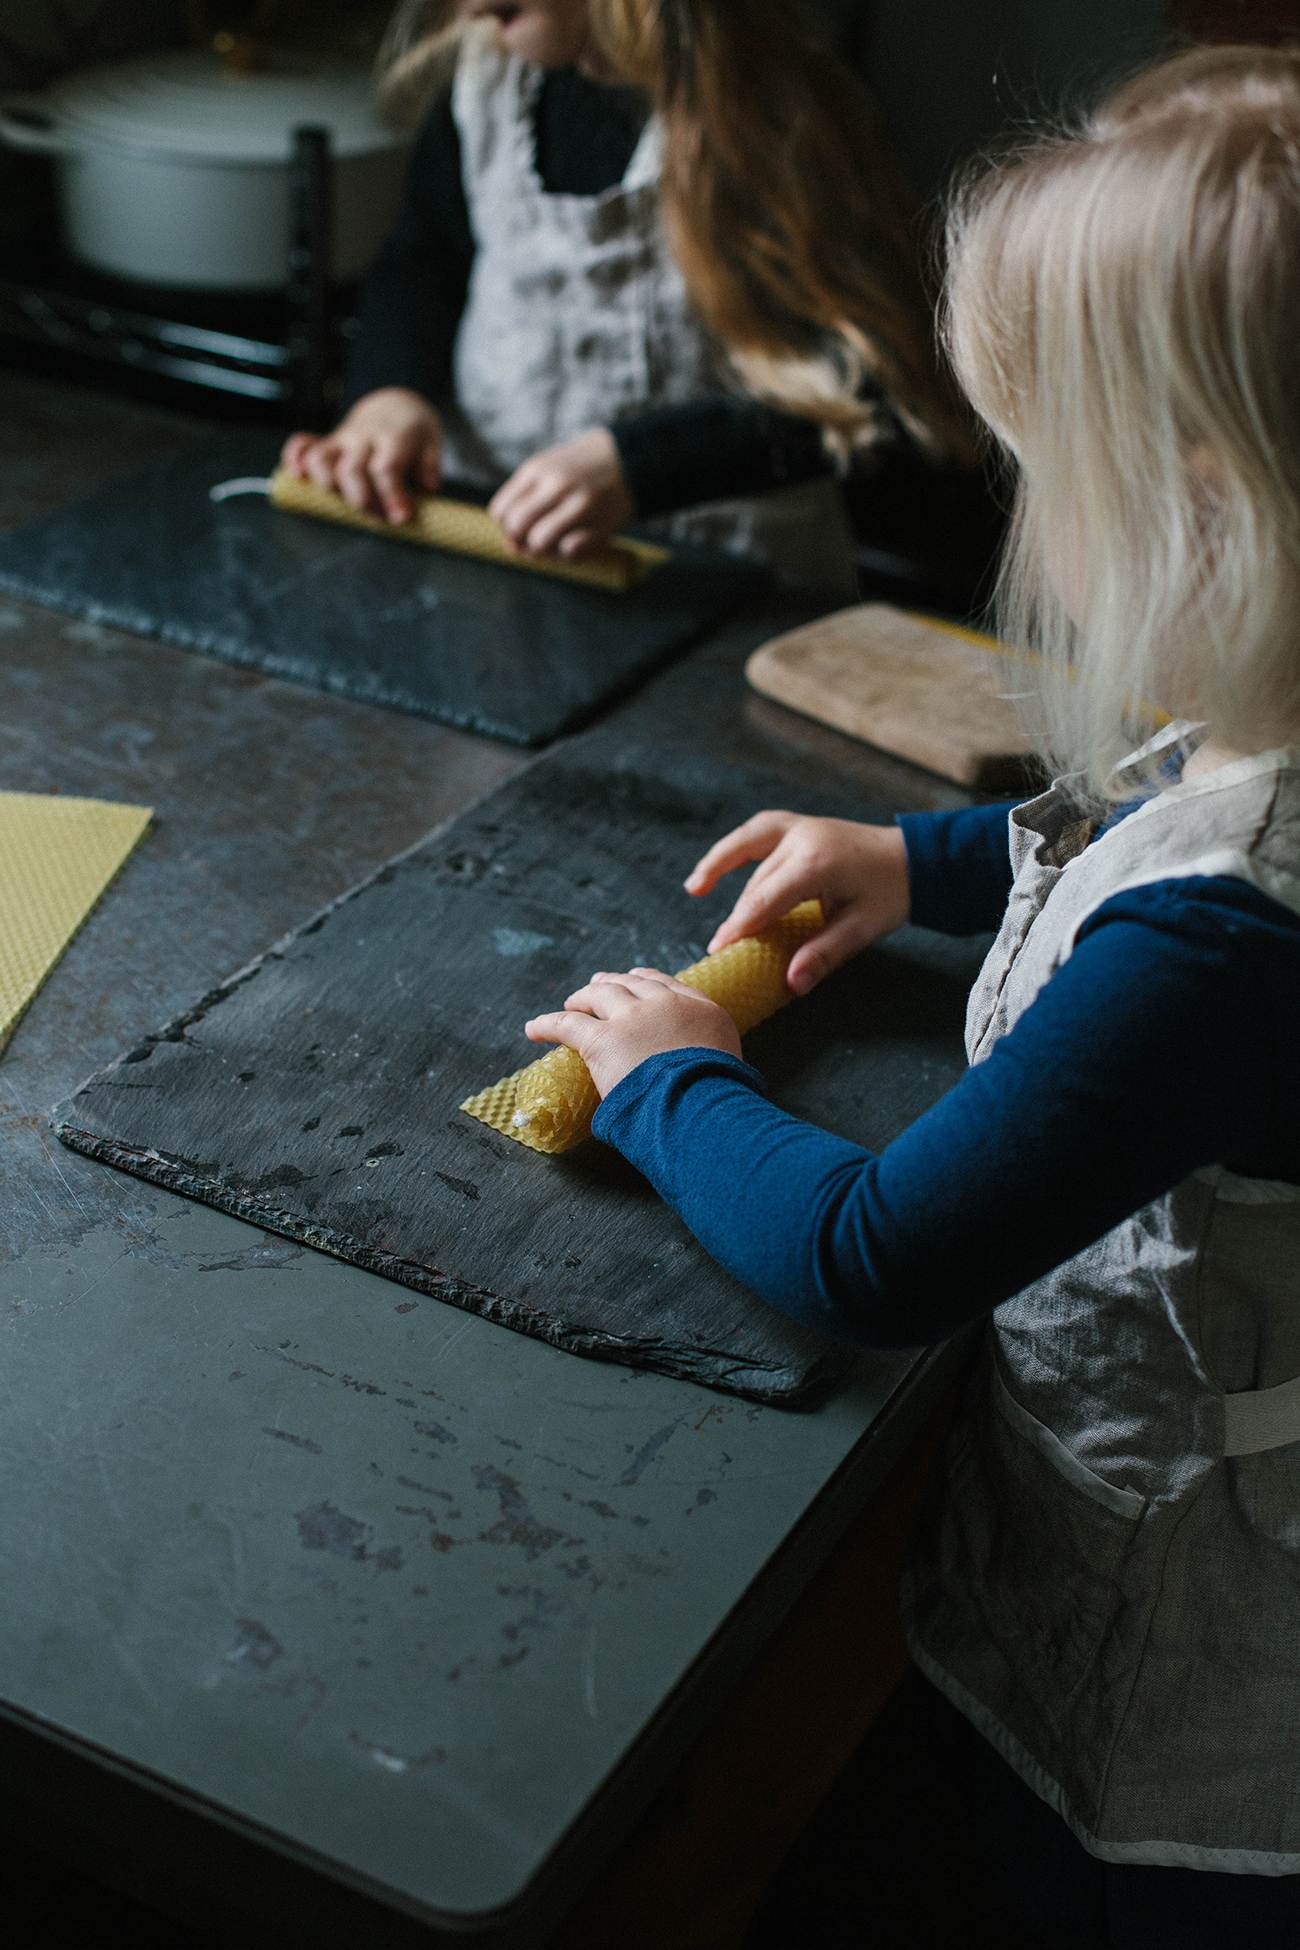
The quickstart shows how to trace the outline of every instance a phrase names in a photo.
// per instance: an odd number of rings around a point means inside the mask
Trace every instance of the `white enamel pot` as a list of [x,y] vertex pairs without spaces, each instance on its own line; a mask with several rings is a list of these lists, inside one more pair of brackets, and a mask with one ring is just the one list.
[[50,155],[57,164],[64,240],[74,256],[103,273],[152,285],[244,291],[272,291],[286,284],[293,134],[302,125],[328,129],[333,157],[333,277],[343,282],[365,270],[396,214],[405,160],[404,142],[378,119],[368,71],[279,60],[265,71],[237,74],[209,52],[181,52],[109,64],[68,75],[42,92],[0,101],[0,138],[14,148]]

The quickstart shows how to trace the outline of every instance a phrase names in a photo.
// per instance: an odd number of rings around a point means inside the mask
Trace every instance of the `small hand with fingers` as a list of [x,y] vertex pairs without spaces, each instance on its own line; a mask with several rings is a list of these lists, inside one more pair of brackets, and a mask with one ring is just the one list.
[[324,489],[338,491],[359,512],[379,513],[395,525],[409,521],[414,510],[412,492],[435,494],[441,483],[442,424],[435,410],[421,395],[399,388],[383,388],[361,398],[330,435],[321,436],[303,432],[292,434],[282,450],[282,463],[289,472]]
[[[708,947],[711,954],[773,925],[806,900],[819,900],[826,923],[791,958],[786,979],[791,992],[803,994],[869,942],[893,930],[907,918],[910,896],[905,845],[899,829],[771,811],[760,813],[712,847],[685,883],[691,894],[706,895],[726,873],[753,860],[761,863]],[[567,1000],[565,1009],[536,1017],[525,1025],[531,1041],[561,1043],[581,1055],[602,1098],[645,1059],[673,1049],[712,1048],[740,1057],[741,1041],[735,1022],[723,1007],[692,986],[651,968],[636,968],[623,975],[599,971]]]
[[489,510],[518,549],[533,555],[557,554],[570,561],[609,541],[637,512],[626,482],[615,441],[607,428],[598,428],[535,455],[518,468],[489,504]]
[[908,918],[910,894],[905,843],[898,828],[764,810],[715,844],[684,883],[693,896],[707,895],[726,874],[749,862],[761,862],[709,944],[710,954],[766,928],[804,900],[819,899],[826,924],[795,952],[786,975],[789,988],[798,996],[809,992],[819,981],[875,939],[892,931]]
[[570,995],[563,1010],[540,1016],[526,1023],[525,1032],[532,1041],[561,1043],[577,1051],[585,1062],[602,1100],[614,1086],[648,1057],[671,1049],[705,1047],[741,1055],[740,1035],[727,1011],[696,989],[656,970],[638,967],[625,974],[596,973],[584,987]]

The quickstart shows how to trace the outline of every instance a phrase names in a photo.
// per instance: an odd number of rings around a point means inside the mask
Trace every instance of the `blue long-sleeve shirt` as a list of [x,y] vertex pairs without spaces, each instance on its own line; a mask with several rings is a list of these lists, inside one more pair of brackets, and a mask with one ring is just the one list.
[[[983,1062],[877,1156],[786,1113],[769,1102],[761,1075],[743,1061],[713,1050],[675,1050],[644,1061],[604,1099],[592,1129],[639,1168],[720,1263],[781,1310],[831,1336],[873,1346],[910,1346],[939,1341],[1076,1253],[1198,1168],[1219,1163],[1242,1175],[1300,1183],[1300,1122],[1294,1114],[1300,1070],[1300,916],[1239,880],[1190,876],[1116,894],[1083,924],[1072,955]],[[1012,880],[1005,806],[900,818],[907,846],[914,922],[955,935],[998,926]]]

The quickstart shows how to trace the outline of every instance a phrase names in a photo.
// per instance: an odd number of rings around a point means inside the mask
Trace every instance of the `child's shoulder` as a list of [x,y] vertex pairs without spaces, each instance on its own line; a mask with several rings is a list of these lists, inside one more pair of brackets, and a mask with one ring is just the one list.
[[1101,897],[1145,885],[1201,881],[1208,877],[1245,883],[1300,914],[1300,750],[1284,748],[1240,758],[1186,778],[1149,798],[1099,836],[1071,870],[1076,879],[1072,898],[1086,910],[1095,909]]

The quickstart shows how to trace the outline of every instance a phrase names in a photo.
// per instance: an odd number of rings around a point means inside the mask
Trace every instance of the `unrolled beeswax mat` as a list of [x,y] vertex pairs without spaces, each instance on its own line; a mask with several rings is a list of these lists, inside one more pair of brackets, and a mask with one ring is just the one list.
[[195,445],[113,481],[78,503],[0,537],[0,590],[334,694],[423,716],[522,745],[542,745],[592,715],[720,623],[765,583],[764,573],[711,550],[678,551],[641,584],[622,593],[587,587],[283,511],[255,493],[213,503],[209,489],[235,477],[269,477],[278,455],[275,436],[247,430]]
[[[864,808],[792,788],[790,780],[628,740],[611,725],[565,743],[334,905],[89,1082],[55,1113],[55,1130],[72,1147],[400,1281],[394,1305],[456,1305],[575,1353],[679,1375],[759,1401],[800,1406],[834,1386],[852,1364],[850,1353],[767,1307],[716,1265],[634,1169],[595,1140],[561,1157],[544,1157],[493,1132],[457,1108],[486,1079],[510,1073],[535,1053],[521,1026],[594,970],[647,963],[676,969],[699,957],[733,890],[693,902],[681,879],[709,842],[764,803],[847,816]],[[962,1074],[964,1000],[983,948],[906,930],[755,1030],[745,1044],[782,1106],[878,1149]]]
[[152,816],[151,809],[90,799],[0,791],[0,1051],[9,1042],[17,1023],[93,907],[143,835]]

